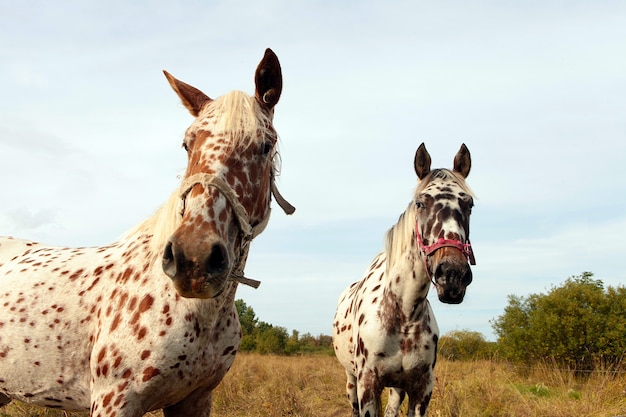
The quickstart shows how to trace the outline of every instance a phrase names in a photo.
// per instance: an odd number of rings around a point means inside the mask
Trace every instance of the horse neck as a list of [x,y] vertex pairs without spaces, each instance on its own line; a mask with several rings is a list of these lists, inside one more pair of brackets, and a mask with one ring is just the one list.
[[407,318],[415,317],[418,312],[424,307],[426,298],[430,285],[430,280],[414,235],[415,215],[409,209],[401,215],[397,224],[388,231],[386,249],[385,291],[390,297],[385,298],[395,301],[397,308],[401,309],[403,316]]

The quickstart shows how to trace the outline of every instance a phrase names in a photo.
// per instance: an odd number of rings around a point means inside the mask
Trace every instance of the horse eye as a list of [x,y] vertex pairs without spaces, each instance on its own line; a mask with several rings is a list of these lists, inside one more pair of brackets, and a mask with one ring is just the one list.
[[183,149],[187,152],[189,152],[189,150],[188,146],[186,142],[183,142],[182,145]]
[[268,141],[263,144],[262,153],[265,155],[269,154],[273,146],[273,143]]
[[417,209],[421,209],[424,208],[424,204],[420,201],[416,201],[416,204],[415,202]]

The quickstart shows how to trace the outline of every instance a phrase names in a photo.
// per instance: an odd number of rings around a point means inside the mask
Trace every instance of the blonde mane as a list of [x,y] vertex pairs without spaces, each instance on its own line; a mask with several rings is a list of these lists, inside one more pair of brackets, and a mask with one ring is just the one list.
[[447,180],[451,180],[457,185],[466,193],[471,196],[474,196],[474,194],[466,183],[464,178],[457,172],[446,169],[435,169],[431,171],[420,181],[416,190],[416,194],[423,192],[427,185],[429,185],[434,179]]
[[230,136],[230,145],[232,149],[242,147],[246,148],[257,143],[267,135],[275,135],[272,125],[272,115],[265,112],[255,98],[244,92],[235,90],[208,103],[202,110],[198,117],[191,126],[203,130],[210,129],[215,136],[226,135]]
[[[210,128],[214,135],[230,138],[229,145],[225,152],[230,153],[237,149],[249,147],[258,144],[268,136],[277,136],[272,126],[272,114],[268,114],[263,110],[254,97],[240,91],[233,91],[227,94],[209,102],[190,126],[189,130],[198,129],[206,130]],[[124,235],[124,239],[139,235],[151,235],[150,249],[153,254],[160,254],[167,240],[179,226],[182,220],[181,211],[182,206],[180,190],[175,190],[166,201],[153,215],[130,230]],[[272,175],[277,176],[280,168],[280,158],[276,144],[273,156]]]
[[414,198],[409,204],[406,210],[401,214],[397,223],[388,230],[386,234],[385,245],[387,268],[388,271],[393,265],[394,260],[397,260],[402,254],[407,252],[412,241],[417,217],[415,200],[418,195],[423,192],[430,183],[436,179],[445,180],[451,180],[470,196],[475,196],[461,175],[453,171],[446,169],[434,169],[425,176],[419,183],[414,194]]
[[405,211],[400,216],[398,222],[387,231],[385,241],[386,263],[387,272],[393,267],[393,263],[404,253],[408,252],[411,243],[416,221],[416,205],[412,200]]

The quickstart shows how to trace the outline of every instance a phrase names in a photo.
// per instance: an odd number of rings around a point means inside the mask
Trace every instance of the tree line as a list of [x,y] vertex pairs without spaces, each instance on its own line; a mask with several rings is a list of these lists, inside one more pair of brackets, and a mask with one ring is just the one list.
[[[481,333],[468,330],[450,332],[440,337],[438,354],[449,360],[464,360],[500,358],[509,361],[528,365],[547,360],[567,368],[577,370],[592,370],[599,366],[618,366],[626,355],[626,287],[605,287],[601,280],[594,279],[592,272],[584,272],[580,275],[569,277],[561,286],[554,286],[546,293],[531,294],[525,297],[514,295],[508,295],[508,304],[501,315],[491,321],[491,325],[497,337],[495,342],[487,341]],[[332,337],[324,335],[314,336],[307,334],[301,335],[295,330],[289,335],[287,330],[258,320],[253,310],[240,299],[236,303],[242,327],[243,337],[240,350],[264,353],[285,354],[320,352],[332,354]]]
[[332,354],[332,340],[331,336],[323,335],[314,336],[309,333],[302,334],[294,329],[290,335],[285,327],[273,325],[258,319],[252,307],[247,305],[242,299],[237,299],[235,303],[242,329],[242,339],[240,347],[240,351],[247,352],[257,352],[263,354],[282,354],[286,355],[310,353],[315,353]]

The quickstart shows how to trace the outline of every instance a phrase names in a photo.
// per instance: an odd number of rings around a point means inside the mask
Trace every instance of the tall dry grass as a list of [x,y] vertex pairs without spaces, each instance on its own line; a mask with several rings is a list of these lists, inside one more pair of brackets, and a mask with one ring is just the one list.
[[599,371],[581,376],[567,370],[560,370],[544,364],[531,368],[519,368],[506,364],[489,361],[459,362],[444,362],[437,364],[436,375],[436,383],[429,411],[431,416],[452,417],[462,416],[473,417],[508,417],[512,416],[537,417],[606,417],[626,415],[626,375],[622,373]]
[[213,412],[215,416],[295,416],[326,416],[330,417],[346,415],[350,413],[344,391],[345,382],[343,369],[333,356],[293,356],[289,357],[253,354],[243,354],[237,356],[234,366],[214,392]]
[[[601,417],[626,416],[626,374],[607,371],[596,372],[580,377],[569,371],[557,370],[553,366],[543,365],[531,369],[517,368],[507,364],[491,361],[455,362],[439,361],[436,368],[436,383],[428,414],[432,417]],[[350,407],[345,396],[344,371],[333,356],[298,356],[288,357],[251,354],[239,354],[232,369],[214,393],[212,417],[288,417],[337,417],[350,415]],[[65,417],[62,412],[45,410],[18,403],[13,403],[0,410],[0,417]],[[160,416],[159,412],[150,414],[155,417]]]

